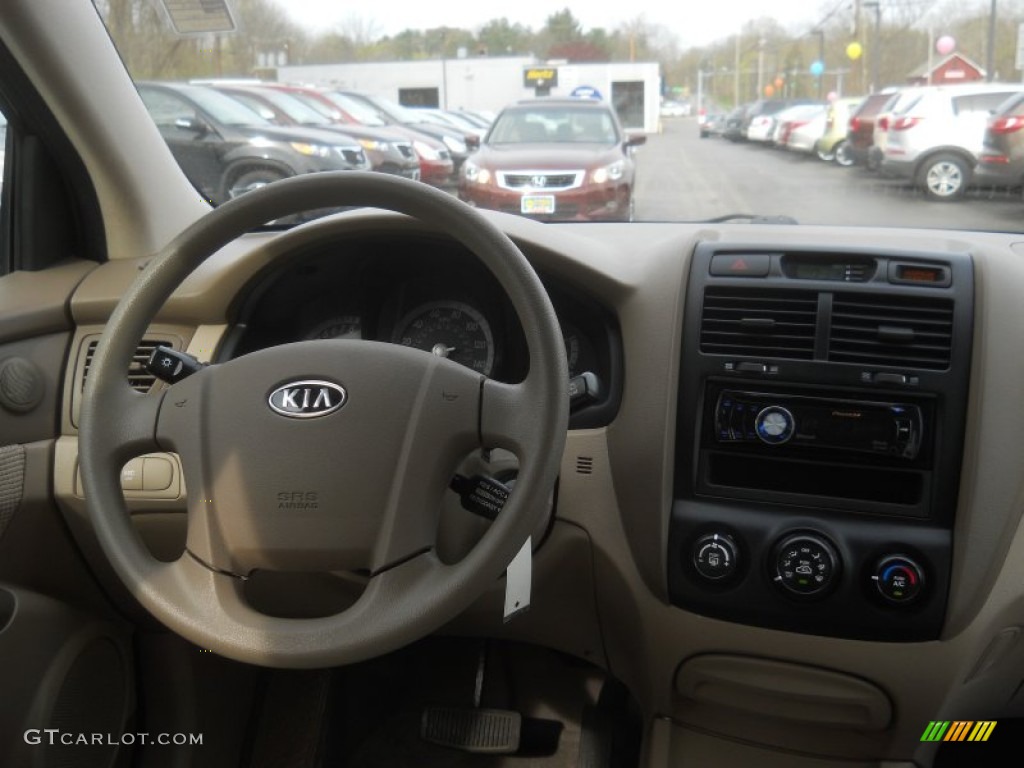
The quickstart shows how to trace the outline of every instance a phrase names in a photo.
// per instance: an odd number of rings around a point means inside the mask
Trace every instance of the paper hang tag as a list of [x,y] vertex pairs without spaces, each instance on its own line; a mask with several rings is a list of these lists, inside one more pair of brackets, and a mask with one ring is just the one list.
[[532,582],[532,536],[526,540],[523,546],[508,566],[506,573],[506,588],[504,608],[504,622],[509,622],[512,618],[528,609],[530,605]]

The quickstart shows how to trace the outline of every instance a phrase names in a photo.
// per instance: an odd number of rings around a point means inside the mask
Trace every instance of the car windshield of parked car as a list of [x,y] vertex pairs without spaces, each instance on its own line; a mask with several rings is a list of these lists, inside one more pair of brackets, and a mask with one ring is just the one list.
[[379,127],[387,125],[386,121],[381,118],[378,112],[366,104],[336,91],[327,90],[322,93],[328,100],[332,102],[345,113],[358,123],[372,127]]
[[319,126],[332,126],[335,122],[320,112],[288,93],[277,91],[272,88],[264,88],[259,91],[259,96],[265,99],[287,116],[289,120],[302,125]]
[[216,91],[202,86],[182,87],[183,92],[217,121],[223,125],[234,126],[265,126],[271,123],[249,108],[235,100],[223,95]]
[[490,144],[549,143],[615,144],[618,138],[611,113],[603,110],[540,107],[529,109],[508,109],[496,121],[488,139]]
[[[1024,21],[1024,1],[821,3],[779,0],[769,7],[749,0],[731,0],[695,15],[654,0],[606,7],[577,2],[550,8],[473,6],[448,0],[422,8],[404,0],[357,8],[324,0],[219,0],[197,4],[204,14],[226,6],[231,20],[224,29],[176,28],[172,9],[194,5],[155,0],[93,0],[135,81],[187,88],[188,105],[161,96],[161,108],[174,116],[159,127],[173,154],[205,198],[215,204],[238,189],[234,176],[265,184],[266,162],[255,177],[236,162],[228,170],[221,152],[198,153],[208,122],[243,129],[271,124],[294,133],[294,142],[274,158],[275,178],[328,170],[370,170],[398,175],[437,187],[473,206],[547,222],[764,220],[805,224],[1024,231],[1024,133],[999,110],[1024,89],[1017,58],[1017,24]],[[341,136],[348,129],[362,150],[339,163],[322,129]],[[546,144],[573,148],[572,153],[487,155],[488,150]]]

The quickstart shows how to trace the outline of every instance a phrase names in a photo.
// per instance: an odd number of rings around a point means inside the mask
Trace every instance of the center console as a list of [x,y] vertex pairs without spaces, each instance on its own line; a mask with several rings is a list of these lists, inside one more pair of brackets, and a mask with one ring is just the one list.
[[945,614],[969,380],[974,274],[967,254],[794,249],[779,251],[705,243],[696,248],[689,278],[680,377],[674,502],[669,533],[669,592],[674,603],[694,612],[731,621],[812,634],[889,641],[918,641],[938,638]]

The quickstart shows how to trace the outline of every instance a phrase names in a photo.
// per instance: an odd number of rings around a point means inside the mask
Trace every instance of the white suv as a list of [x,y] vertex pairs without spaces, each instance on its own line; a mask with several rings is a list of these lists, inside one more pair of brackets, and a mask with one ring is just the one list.
[[882,174],[912,180],[921,187],[929,199],[949,201],[962,197],[971,180],[972,172],[983,145],[986,122],[992,110],[1014,93],[1024,92],[1024,84],[990,84],[977,83],[951,86],[937,86],[915,89],[911,98],[901,99],[889,117],[881,167]]

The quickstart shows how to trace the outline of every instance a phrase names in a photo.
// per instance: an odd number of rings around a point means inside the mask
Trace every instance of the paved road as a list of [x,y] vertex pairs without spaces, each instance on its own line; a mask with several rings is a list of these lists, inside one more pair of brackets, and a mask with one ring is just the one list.
[[732,213],[792,216],[801,224],[866,225],[1004,231],[1024,231],[1024,204],[1020,195],[1003,192],[970,192],[966,199],[951,203],[930,202],[908,184],[883,179],[858,167],[846,168],[821,162],[816,156],[783,151],[752,143],[735,143],[719,138],[700,139],[695,118],[665,119],[663,133],[649,136],[646,144],[637,153],[636,215],[640,221],[700,220]]

